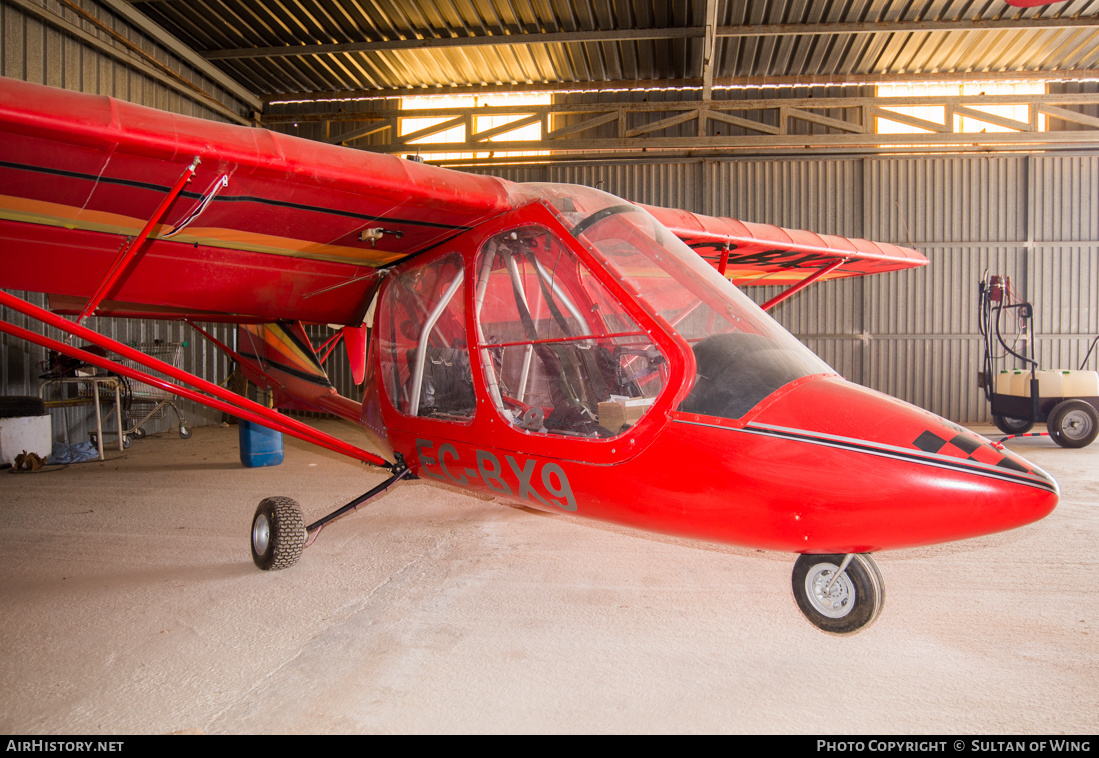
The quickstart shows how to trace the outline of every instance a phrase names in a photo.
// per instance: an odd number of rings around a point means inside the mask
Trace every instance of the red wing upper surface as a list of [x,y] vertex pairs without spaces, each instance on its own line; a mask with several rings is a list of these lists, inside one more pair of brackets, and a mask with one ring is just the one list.
[[828,279],[889,272],[927,265],[927,259],[915,250],[890,244],[789,229],[771,225],[743,222],[729,218],[711,217],[680,210],[644,206],[669,230],[716,267],[738,286],[757,284],[782,285],[796,284],[838,260],[845,260],[840,266],[821,278]]
[[393,157],[342,148],[270,132],[179,116],[102,97],[91,96],[0,78],[0,287],[50,292],[64,308],[90,297],[126,240],[136,236],[196,156],[201,162],[190,182],[169,207],[123,279],[99,311],[157,316],[185,314],[232,320],[288,319],[356,324],[378,279],[376,268],[443,243],[480,221],[510,207],[505,181],[444,170]]

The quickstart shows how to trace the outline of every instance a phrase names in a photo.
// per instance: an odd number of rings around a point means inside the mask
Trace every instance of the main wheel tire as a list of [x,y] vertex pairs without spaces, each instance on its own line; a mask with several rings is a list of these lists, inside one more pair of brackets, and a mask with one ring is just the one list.
[[1092,443],[1099,434],[1099,414],[1088,402],[1077,399],[1068,399],[1056,405],[1048,418],[1047,427],[1051,437],[1059,445],[1066,448],[1082,448]]
[[1028,419],[997,415],[993,415],[992,419],[997,428],[1004,433],[1009,435],[1022,434],[1028,432],[1033,428],[1035,423],[1032,419]]
[[261,570],[277,570],[287,568],[296,563],[303,549],[306,536],[306,532],[301,509],[296,501],[287,497],[272,497],[265,499],[259,504],[252,523],[251,544],[253,561]]
[[869,554],[856,554],[831,588],[827,588],[844,560],[845,555],[801,555],[795,563],[792,575],[792,589],[799,608],[808,620],[823,631],[839,635],[853,634],[866,628],[877,619],[884,604],[884,584],[879,570]]

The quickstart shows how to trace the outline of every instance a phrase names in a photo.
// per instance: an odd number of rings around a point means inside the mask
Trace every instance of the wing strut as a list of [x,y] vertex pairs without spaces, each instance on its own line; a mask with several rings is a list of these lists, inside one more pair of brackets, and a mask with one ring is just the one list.
[[0,304],[17,311],[146,367],[198,388],[201,392],[189,389],[111,360],[0,320],[0,331],[20,338],[207,406],[271,428],[366,463],[391,468],[390,464],[382,458],[259,404],[148,355],[38,307],[0,290]]
[[723,277],[726,276],[726,272],[730,255],[731,247],[730,243],[726,242],[724,245],[720,260],[717,267],[719,272]]
[[803,289],[840,266],[848,260],[848,258],[840,258],[811,275],[805,279],[793,285],[764,303],[760,306],[762,310],[766,311]]
[[252,370],[265,378],[273,385],[282,386],[280,382],[260,368],[258,364],[251,362],[198,326],[189,319],[184,319],[185,322],[212,343],[224,352],[237,363],[243,366],[247,366]]
[[121,277],[128,265],[169,206],[190,179],[201,160],[197,155],[166,196],[142,230],[132,243],[120,250],[107,274],[92,297],[78,316],[77,323],[81,323],[96,310],[100,303]]

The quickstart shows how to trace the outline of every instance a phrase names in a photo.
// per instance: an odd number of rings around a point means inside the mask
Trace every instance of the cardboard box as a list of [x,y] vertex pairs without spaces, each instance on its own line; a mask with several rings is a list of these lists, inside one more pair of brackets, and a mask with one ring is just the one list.
[[636,423],[652,405],[654,398],[629,398],[613,396],[609,402],[600,402],[597,409],[599,425],[613,433],[619,432],[624,426]]

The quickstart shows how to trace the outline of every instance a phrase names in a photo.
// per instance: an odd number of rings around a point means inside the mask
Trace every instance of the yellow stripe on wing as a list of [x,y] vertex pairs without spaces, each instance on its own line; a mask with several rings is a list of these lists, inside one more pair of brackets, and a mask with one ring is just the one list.
[[[376,267],[386,265],[402,258],[402,254],[386,252],[381,250],[315,242],[218,227],[188,227],[185,231],[171,237],[171,241],[220,248],[279,255],[314,260]],[[0,219],[30,223],[75,230],[99,232],[127,236],[136,236],[144,226],[146,221],[120,214],[83,209],[61,204],[4,195],[0,195]],[[156,240],[172,230],[171,225],[157,224],[149,236]]]

